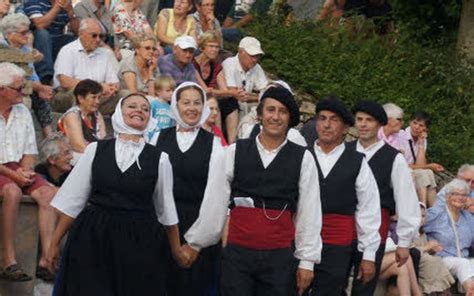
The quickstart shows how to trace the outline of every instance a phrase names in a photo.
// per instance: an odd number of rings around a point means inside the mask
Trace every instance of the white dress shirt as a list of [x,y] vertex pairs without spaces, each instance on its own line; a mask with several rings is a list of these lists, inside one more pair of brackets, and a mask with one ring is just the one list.
[[[319,192],[319,180],[316,165],[310,152],[306,150],[302,162],[299,183],[299,197],[296,212],[293,218],[296,230],[295,237],[295,257],[300,260],[299,267],[304,269],[313,270],[314,263],[319,263],[321,258],[322,241],[320,235],[322,224],[322,218]],[[186,241],[194,248],[198,250],[217,243],[221,237],[222,230],[226,221],[232,182],[234,177],[234,165],[236,144],[232,144],[225,151],[223,159],[217,163],[218,167],[209,175],[208,184],[201,207],[199,217],[185,235]],[[257,137],[257,147],[262,163],[265,168],[270,164],[287,141],[275,150],[269,151],[264,148]]]
[[61,86],[57,78],[60,75],[65,75],[75,79],[83,80],[84,79],[91,79],[99,83],[119,83],[116,68],[112,62],[110,57],[105,48],[100,47],[90,53],[87,54],[79,38],[78,39],[66,45],[59,51],[54,67],[54,88]]
[[[83,155],[79,160],[64,183],[59,189],[51,203],[52,206],[61,212],[75,219],[86,205],[91,193],[92,171],[92,165],[97,149],[97,141],[87,146]],[[173,190],[173,174],[171,165],[167,154],[162,152],[160,158],[158,169],[158,179],[153,194],[153,200],[158,221],[164,225],[174,225],[178,223],[178,218],[174,201]],[[124,172],[137,160],[137,156],[141,153],[144,147],[144,142],[131,144],[131,143],[117,139],[115,144],[116,156],[116,162],[121,171]]]
[[[355,215],[358,244],[358,250],[363,253],[363,260],[375,261],[375,254],[380,244],[380,240],[379,230],[381,223],[381,210],[379,193],[376,181],[368,164],[365,158],[362,161],[359,173],[357,177],[355,186],[358,203],[356,208]],[[328,175],[346,148],[344,142],[337,146],[329,153],[322,151],[316,141],[314,145],[314,150],[316,155],[324,177]]]
[[31,114],[25,105],[21,104],[12,105],[12,109],[7,120],[0,114],[0,164],[4,164],[10,162],[18,162],[22,159],[24,155],[34,155],[38,154],[34,126]]
[[243,70],[238,58],[238,55],[231,57],[227,58],[222,64],[224,75],[227,85],[227,86],[232,87],[242,88],[249,93],[254,92],[258,92],[265,88],[268,83],[268,81],[263,70],[259,64],[257,64],[246,72]]
[[[419,208],[418,199],[411,174],[411,171],[404,157],[401,153],[398,153],[395,158],[392,166],[391,177],[391,187],[393,188],[394,198],[396,206],[396,213],[398,217],[397,227],[396,231],[399,238],[398,246],[407,248],[417,236],[421,221],[420,206]],[[383,141],[379,141],[365,148],[357,140],[356,150],[364,154],[368,162],[377,151],[383,147],[385,143]]]

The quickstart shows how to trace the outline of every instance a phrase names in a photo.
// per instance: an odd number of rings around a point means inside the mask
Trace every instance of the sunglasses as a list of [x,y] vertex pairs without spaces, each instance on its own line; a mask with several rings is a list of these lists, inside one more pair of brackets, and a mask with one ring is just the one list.
[[100,37],[98,38],[103,39],[105,38],[105,34],[99,33],[88,33],[91,37],[95,39],[95,38]]
[[147,46],[146,46],[142,47],[142,48],[148,51],[153,50],[153,51],[157,51],[158,50],[157,47]]

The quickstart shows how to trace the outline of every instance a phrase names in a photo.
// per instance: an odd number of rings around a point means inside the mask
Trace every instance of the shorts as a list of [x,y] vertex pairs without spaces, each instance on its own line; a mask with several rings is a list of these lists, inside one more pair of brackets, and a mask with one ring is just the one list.
[[463,283],[470,278],[474,276],[474,259],[455,257],[443,257],[442,260],[448,268],[451,274],[456,278],[462,283]]
[[433,171],[429,169],[414,169],[413,172],[415,187],[418,189],[428,188],[435,189],[437,188],[436,182]]
[[227,98],[222,98],[218,100],[218,104],[221,112],[222,119],[224,119],[230,114],[236,110],[239,110],[239,105],[237,100],[233,97],[225,97]]
[[[39,188],[43,186],[51,186],[51,184],[49,183],[42,177],[38,174],[34,175],[34,180],[33,184],[26,187],[21,188],[23,193],[27,195],[29,195],[34,191]],[[15,183],[13,180],[6,176],[2,175],[0,175],[0,192],[2,191],[4,186],[11,183]],[[15,162],[4,163],[3,165],[12,170],[16,171],[20,167],[19,163]]]

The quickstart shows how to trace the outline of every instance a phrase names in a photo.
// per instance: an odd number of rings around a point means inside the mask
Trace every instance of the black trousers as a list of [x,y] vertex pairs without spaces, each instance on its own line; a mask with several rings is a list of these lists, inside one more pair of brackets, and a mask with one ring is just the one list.
[[221,296],[294,296],[297,294],[296,285],[296,275],[297,261],[293,255],[294,248],[270,250],[254,250],[233,245],[229,245],[222,250],[221,275]]
[[363,253],[357,250],[357,243],[353,243],[353,257],[352,264],[354,267],[354,277],[351,294],[353,296],[366,295],[370,296],[373,295],[376,288],[380,272],[381,266],[385,251],[385,244],[381,244],[378,249],[376,253],[375,262],[375,276],[371,281],[364,285],[362,281],[358,280],[357,279],[359,268],[361,262],[363,257]]
[[314,268],[315,276],[311,290],[305,295],[316,296],[329,295],[327,296],[341,295],[345,289],[353,253],[351,245],[347,246],[342,246],[323,244],[321,260],[320,264],[316,264]]

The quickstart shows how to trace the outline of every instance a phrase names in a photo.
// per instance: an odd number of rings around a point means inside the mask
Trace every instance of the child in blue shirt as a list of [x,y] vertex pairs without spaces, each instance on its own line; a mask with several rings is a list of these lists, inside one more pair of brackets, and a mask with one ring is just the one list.
[[155,96],[148,96],[151,106],[151,114],[154,119],[156,119],[156,125],[154,129],[148,133],[147,138],[147,142],[152,144],[156,143],[157,138],[160,130],[174,126],[175,124],[174,120],[170,117],[170,113],[171,109],[170,104],[172,94],[176,86],[174,79],[170,76],[166,75],[163,75],[158,77],[155,81]]

